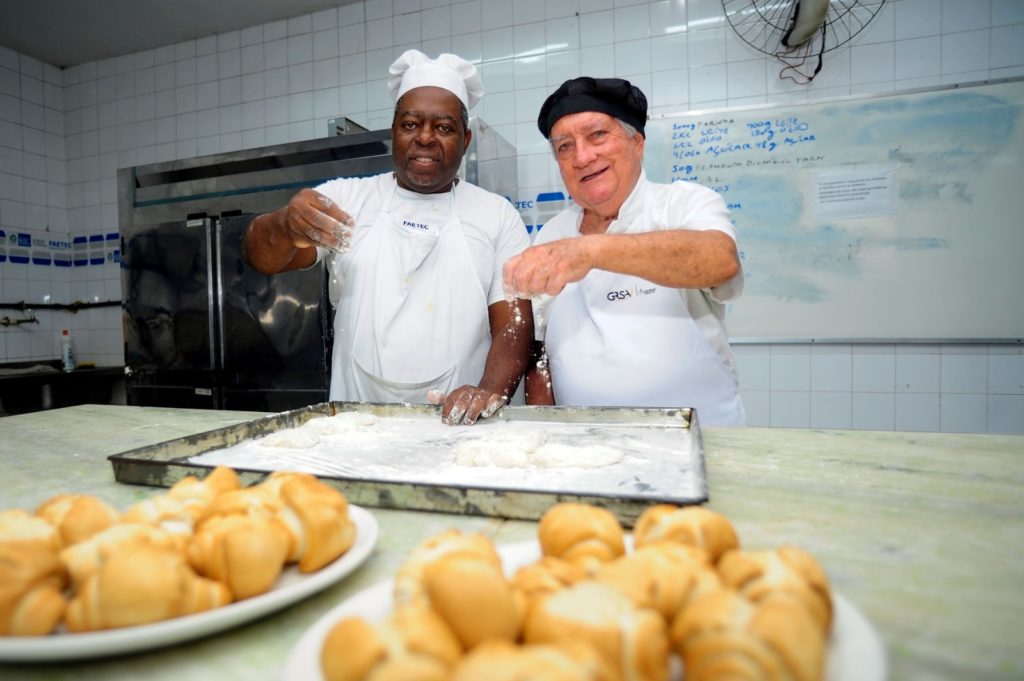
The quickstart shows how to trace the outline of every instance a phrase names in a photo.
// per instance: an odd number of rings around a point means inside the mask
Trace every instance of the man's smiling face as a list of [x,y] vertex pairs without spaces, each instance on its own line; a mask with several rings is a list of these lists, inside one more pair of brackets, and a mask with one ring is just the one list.
[[598,112],[582,112],[562,116],[552,126],[550,140],[563,181],[574,200],[585,209],[604,215],[615,215],[634,187],[642,169],[644,138],[640,133],[630,138],[622,125],[614,117]]
[[392,128],[394,170],[400,187],[421,193],[434,193],[448,191],[451,187],[471,138],[471,134],[463,124],[461,100],[446,89],[428,86],[415,88],[404,94],[398,102]]

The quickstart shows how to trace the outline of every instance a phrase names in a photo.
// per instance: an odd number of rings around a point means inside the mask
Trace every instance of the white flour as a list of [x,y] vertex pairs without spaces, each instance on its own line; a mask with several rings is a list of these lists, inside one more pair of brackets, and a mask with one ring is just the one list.
[[206,465],[225,465],[246,470],[296,470],[343,479],[566,492],[672,496],[686,490],[700,488],[703,473],[695,464],[692,434],[680,427],[629,423],[558,422],[504,419],[499,415],[470,426],[447,426],[434,412],[407,416],[376,415],[362,411],[346,411],[333,416],[312,418],[299,427],[282,429],[267,436],[190,457],[189,461]]
[[464,466],[494,466],[510,468],[518,468],[530,466],[548,468],[593,468],[612,465],[623,460],[623,452],[610,447],[599,445],[580,446],[553,442],[547,444],[545,431],[539,430],[525,431],[521,429],[506,428],[487,432],[485,436],[457,443],[455,450],[455,463]]

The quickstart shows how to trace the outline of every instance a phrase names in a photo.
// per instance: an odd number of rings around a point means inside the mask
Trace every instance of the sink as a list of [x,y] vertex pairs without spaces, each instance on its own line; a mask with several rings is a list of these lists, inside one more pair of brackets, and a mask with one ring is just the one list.
[[59,369],[59,362],[51,363],[27,363],[0,365],[0,416],[27,413],[60,407],[91,403],[111,404],[115,386],[123,386],[124,376],[123,367],[101,367],[79,368],[71,372],[64,372]]

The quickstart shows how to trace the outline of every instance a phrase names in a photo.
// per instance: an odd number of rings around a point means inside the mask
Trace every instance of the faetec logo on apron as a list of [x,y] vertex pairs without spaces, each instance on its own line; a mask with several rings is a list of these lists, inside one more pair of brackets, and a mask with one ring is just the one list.
[[408,220],[402,220],[402,225],[410,228],[415,229],[426,232],[432,229],[430,225],[425,223],[418,223]]
[[622,300],[626,300],[635,297],[651,295],[657,292],[657,287],[643,288],[638,285],[635,285],[629,289],[613,290],[608,292],[606,296],[607,300],[612,302]]

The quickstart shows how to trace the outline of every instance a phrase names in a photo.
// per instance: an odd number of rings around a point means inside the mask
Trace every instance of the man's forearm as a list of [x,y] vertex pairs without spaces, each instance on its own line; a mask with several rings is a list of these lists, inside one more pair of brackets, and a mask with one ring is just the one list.
[[530,350],[528,364],[525,374],[525,401],[527,405],[551,405],[555,404],[547,355],[544,343],[540,341],[532,341]]
[[483,375],[478,387],[512,398],[526,369],[533,332],[532,312],[529,302],[519,300],[514,304],[519,307],[519,314],[513,312],[508,318],[506,323],[498,328],[492,326],[492,339]]
[[316,258],[316,248],[296,248],[288,238],[285,223],[287,206],[271,213],[262,214],[255,217],[246,230],[243,241],[243,254],[248,263],[257,271],[267,274],[274,274],[288,270],[305,268],[313,264]]
[[600,234],[578,237],[589,241],[585,247],[591,251],[594,267],[602,270],[637,276],[657,284],[674,288],[709,288],[725,283],[739,271],[739,262],[735,244],[728,235],[717,230],[702,231],[679,229],[636,234]]
[[484,372],[478,387],[500,394],[510,399],[517,389],[526,367],[527,361],[527,346],[512,338],[509,333],[503,333],[493,339],[488,354]]

